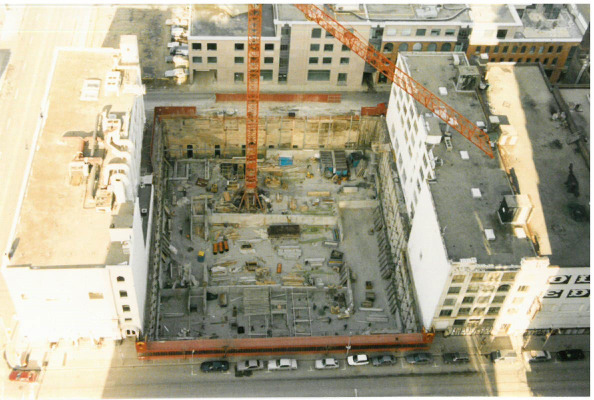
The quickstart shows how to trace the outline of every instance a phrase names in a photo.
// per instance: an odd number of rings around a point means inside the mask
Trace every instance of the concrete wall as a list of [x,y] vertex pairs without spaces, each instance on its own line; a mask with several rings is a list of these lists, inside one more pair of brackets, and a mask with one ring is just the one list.
[[[135,306],[136,311],[132,313],[132,321],[124,321],[123,329],[129,329],[128,326],[134,326],[140,332],[144,318],[148,273],[148,258],[142,228],[142,219],[140,213],[138,198],[137,197],[134,207],[133,233],[132,240],[132,250],[130,258],[130,265],[132,273],[134,298]],[[128,298],[132,299],[132,293],[128,293]],[[120,291],[114,290],[114,294],[118,294]],[[151,232],[149,226],[148,235]]]
[[210,224],[219,223],[241,224],[239,226],[256,226],[260,227],[272,224],[288,224],[288,223],[304,225],[312,225],[335,226],[337,223],[337,217],[333,216],[299,215],[260,214],[236,214],[218,213],[207,216]]

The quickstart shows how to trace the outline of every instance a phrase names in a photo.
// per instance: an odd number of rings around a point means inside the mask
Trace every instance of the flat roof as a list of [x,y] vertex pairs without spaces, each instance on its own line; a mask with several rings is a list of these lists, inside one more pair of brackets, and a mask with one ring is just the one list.
[[553,19],[547,19],[543,11],[542,5],[532,8],[526,8],[522,17],[523,28],[521,32],[516,32],[514,39],[530,38],[534,39],[536,38],[567,39],[574,38],[580,42],[583,36],[573,17],[564,5],[560,4],[555,4],[555,6],[560,6],[560,12],[557,18]]
[[473,22],[478,23],[512,24],[517,21],[515,20],[513,12],[507,4],[474,4],[470,6],[472,13],[472,18]]
[[[581,132],[589,141],[590,137],[590,87],[578,88],[565,88],[559,87],[559,91],[563,99],[570,109],[570,113],[573,120],[576,125]],[[578,111],[576,111],[576,106],[579,105]]]
[[[115,51],[104,49],[91,51],[69,50],[59,50],[49,93],[49,107],[44,128],[40,135],[15,237],[19,241],[9,265],[63,266],[105,265],[109,260],[122,262],[122,256],[110,248],[110,225],[114,222],[124,222],[131,217],[132,207],[121,207],[117,218],[110,213],[98,212],[95,208],[85,209],[83,205],[86,187],[85,182],[78,186],[69,185],[69,164],[80,149],[80,140],[68,136],[90,137],[95,128],[96,118],[107,105],[111,106],[110,112],[130,112],[136,95],[120,92],[119,96],[105,93],[104,84],[107,72],[113,69]],[[84,80],[93,78],[102,80],[98,101],[80,101]]]
[[[220,37],[247,37],[248,19],[248,8],[247,4],[237,4],[233,5],[221,4],[197,4],[192,6],[192,16],[190,36],[197,37],[211,36]],[[273,4],[262,4],[262,37],[274,37],[275,33]]]
[[[452,150],[447,150],[443,141],[432,148],[434,156],[444,161],[443,165],[435,167],[436,182],[429,184],[449,259],[457,261],[463,258],[476,258],[479,264],[510,265],[518,265],[523,257],[535,256],[530,240],[517,238],[509,226],[500,224],[496,213],[504,195],[513,193],[505,173],[500,167],[498,159],[491,159],[469,141],[456,132],[452,131]],[[456,92],[454,82],[457,67],[453,65],[452,53],[439,53],[423,54],[407,52],[398,54],[408,67],[411,76],[434,93],[439,93],[439,87],[445,86],[449,94],[439,97],[471,121],[487,121],[475,92]],[[486,240],[485,229],[494,229],[495,240]],[[479,188],[482,198],[473,198],[472,188]],[[423,106],[415,102],[420,113],[425,114],[430,112]],[[469,159],[462,159],[460,151],[467,151]],[[463,65],[467,62],[463,53],[458,53]],[[425,120],[438,120],[433,115]]]
[[[587,164],[575,148],[576,144],[566,144],[571,132],[559,122],[551,120],[551,111],[559,109],[538,66],[493,63],[488,65],[489,88],[487,94],[490,106],[495,114],[503,114],[507,116],[517,135],[517,143],[513,146],[501,146],[502,158],[507,168],[513,168],[517,176],[520,192],[530,197],[533,207],[528,226],[533,235],[537,235],[540,253],[549,257],[551,265],[566,267],[590,266],[590,226],[589,217],[583,222],[574,221],[571,211],[576,204],[584,207],[589,214],[590,192],[590,174]],[[569,168],[571,164],[579,185],[579,197],[567,192],[565,184],[569,175]]]

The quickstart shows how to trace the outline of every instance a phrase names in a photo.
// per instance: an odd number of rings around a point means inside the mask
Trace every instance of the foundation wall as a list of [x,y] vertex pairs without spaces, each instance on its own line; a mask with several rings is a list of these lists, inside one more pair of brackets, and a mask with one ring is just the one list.
[[306,215],[251,214],[218,213],[217,214],[213,214],[208,217],[209,223],[214,224],[228,223],[233,224],[238,224],[245,227],[264,226],[275,224],[292,224],[321,226],[335,226],[337,223],[337,217],[332,216]]

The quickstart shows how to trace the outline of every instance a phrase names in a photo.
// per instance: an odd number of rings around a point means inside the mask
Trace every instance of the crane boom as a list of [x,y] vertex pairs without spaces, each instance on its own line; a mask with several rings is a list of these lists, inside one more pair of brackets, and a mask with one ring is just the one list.
[[309,4],[294,4],[309,20],[315,22],[371,65],[433,113],[451,127],[469,140],[491,158],[494,157],[490,144],[488,135],[474,124],[400,69],[391,61],[372,46],[358,37],[317,6]]
[[262,209],[257,191],[257,169],[258,147],[259,103],[259,98],[261,38],[261,27],[262,5],[258,5],[248,4],[248,32],[247,55],[247,85],[246,118],[246,137],[245,190],[239,207],[245,206],[248,210],[252,204]]

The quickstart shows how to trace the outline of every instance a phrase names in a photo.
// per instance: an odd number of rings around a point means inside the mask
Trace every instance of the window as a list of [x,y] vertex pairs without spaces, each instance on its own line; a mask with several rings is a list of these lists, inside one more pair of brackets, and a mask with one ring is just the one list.
[[208,63],[210,64],[217,63],[217,57],[208,57],[207,60]]
[[123,290],[120,290],[119,293],[120,297],[123,298],[128,297],[127,291]]
[[522,62],[523,61],[523,57],[522,59],[521,57],[517,59],[516,62]]
[[463,275],[454,275],[452,278],[452,283],[463,283],[465,280],[465,276]]
[[490,61],[490,62],[494,62],[497,60],[495,58],[491,58]]
[[286,36],[290,35],[291,31],[291,27],[287,25],[286,25],[281,28],[281,35]]
[[330,57],[324,57],[323,60],[323,64],[331,64],[332,62],[332,58]]
[[308,76],[307,80],[310,81],[329,81],[330,79],[330,70],[308,70]]
[[473,315],[477,316],[484,315],[485,311],[485,308],[479,307],[473,309],[472,314]]
[[497,290],[497,292],[505,292],[509,291],[510,287],[510,285],[506,285],[508,284],[504,285],[500,285]]
[[310,51],[319,51],[320,47],[320,45],[318,44],[310,44]]
[[517,53],[518,49],[518,46],[513,46],[512,49],[512,53]]
[[512,281],[515,279],[516,273],[514,272],[505,272],[502,277],[502,281]]
[[485,53],[489,53],[490,51],[490,46],[486,46],[484,51]]
[[518,292],[527,292],[529,290],[529,286],[519,286],[518,288]]
[[333,36],[330,32],[326,31],[325,34],[325,38],[333,38]]
[[88,295],[90,300],[94,300],[103,299],[103,293],[97,293],[89,292]]
[[481,304],[487,303],[489,300],[490,296],[480,296],[479,298],[478,296],[477,302]]
[[472,275],[471,282],[474,282],[483,281],[485,274],[483,273],[473,273]]
[[464,297],[462,303],[465,304],[470,304],[468,303],[472,304],[474,301],[474,297],[472,296],[466,296],[468,297]]
[[559,47],[558,45],[556,52],[559,53],[563,50],[563,46],[561,44]]
[[553,53],[554,49],[554,46],[549,46],[547,52],[549,53]]
[[347,74],[345,73],[339,73],[338,76],[338,83],[341,84],[346,84],[347,80]]
[[480,53],[481,51],[481,46],[476,46],[475,51],[475,53]]
[[287,67],[289,63],[289,59],[285,57],[279,59],[279,67]]
[[130,312],[131,310],[130,306],[128,305],[123,305],[122,308],[124,312]]
[[448,290],[447,294],[456,294],[460,293],[460,291],[461,287],[457,286],[451,286]]
[[440,312],[439,316],[442,317],[447,316],[451,316],[452,312],[452,310],[450,309],[442,309]]
[[528,57],[527,59],[526,57],[526,62],[528,63],[532,62],[532,58]]
[[455,298],[446,298],[444,301],[443,305],[446,306],[453,306],[455,303]]
[[349,47],[345,45],[343,45],[342,44],[341,51],[350,51]]
[[503,29],[498,29],[497,32],[497,39],[505,39],[507,34],[507,30]]
[[349,64],[349,60],[351,60],[347,57],[343,57],[341,58],[340,59],[340,64]]
[[435,43],[429,43],[427,47],[427,51],[436,51],[437,49],[437,44]]
[[551,65],[551,66],[555,66],[557,63],[558,62],[558,58],[556,57],[552,60]]
[[318,57],[310,57],[309,60],[309,64],[318,64],[319,60]]
[[266,43],[264,46],[264,50],[267,51],[273,51],[274,49],[274,44],[272,43]]
[[235,64],[243,64],[244,62],[244,57],[235,57],[234,60]]
[[426,32],[426,29],[417,29],[416,32],[416,36],[425,36]]
[[455,321],[454,319],[454,324],[452,325],[457,326],[464,326],[466,321],[465,319],[456,319]]
[[501,304],[502,303],[505,301],[505,296],[494,296],[492,302],[493,303]]
[[490,315],[497,315],[499,313],[500,309],[500,307],[490,307],[488,310],[487,314]]
[[321,28],[313,28],[312,31],[311,38],[321,38]]
[[[536,50],[536,47],[535,46],[531,46],[530,50],[529,51],[530,54],[534,54]],[[522,52],[525,52],[526,50],[526,46],[522,46]]]
[[449,43],[443,43],[441,47],[441,51],[451,51],[451,44]]
[[199,64],[203,62],[201,56],[193,56],[192,58],[192,62],[196,64]]
[[420,43],[415,43],[413,46],[412,50],[415,51],[421,51],[422,49],[422,44]]
[[324,47],[324,51],[333,51],[333,44],[325,44]]
[[287,74],[280,74],[279,72],[278,78],[278,82],[281,83],[286,83],[287,81]]
[[122,276],[118,276],[116,280],[118,281],[116,282],[124,282],[125,280],[126,279]]
[[401,35],[404,36],[411,36],[412,32],[412,29],[404,29],[401,31]]
[[458,310],[458,314],[459,316],[466,315],[470,315],[470,308],[468,308],[464,307],[466,308],[461,308]]
[[543,54],[544,50],[544,46],[540,46],[538,52],[538,54]]
[[495,54],[499,52],[499,46],[494,46],[493,53]]
[[217,49],[217,44],[215,43],[207,43],[207,50],[212,51],[216,51]]
[[398,48],[399,53],[400,52],[403,51],[407,51],[408,49],[408,43],[401,43]]
[[289,45],[287,44],[281,44],[280,47],[280,51],[288,51],[289,49]]
[[201,43],[192,43],[192,50],[201,50],[202,46],[201,47]]
[[454,30],[456,29],[446,29],[445,32],[445,36],[454,36],[456,31]]
[[392,52],[394,48],[394,44],[392,43],[387,43],[384,45],[383,52],[386,53],[390,53]]
[[509,46],[504,46],[502,52],[503,53],[507,53],[509,48]]
[[235,50],[244,50],[244,43],[235,43]]
[[261,70],[260,75],[262,81],[272,81],[273,75],[273,71],[271,70]]
[[439,29],[431,29],[430,34],[430,36],[440,36],[441,30]]
[[234,82],[238,83],[239,82],[243,82],[244,80],[244,73],[240,72],[236,72],[235,74],[234,72]]
[[509,62],[513,62],[514,61],[513,58],[509,58],[508,61]]
[[264,64],[272,64],[274,62],[274,58],[272,57],[264,57]]

